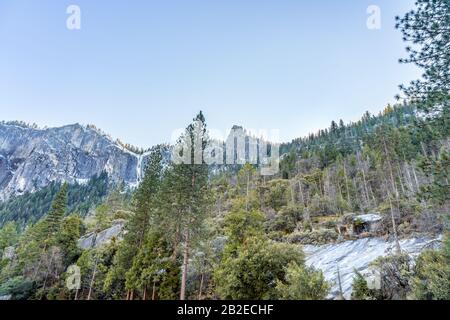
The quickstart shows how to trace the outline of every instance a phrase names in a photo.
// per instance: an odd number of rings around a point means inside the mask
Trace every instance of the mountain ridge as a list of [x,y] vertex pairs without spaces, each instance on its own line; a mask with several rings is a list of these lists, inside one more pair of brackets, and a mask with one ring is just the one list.
[[144,160],[142,154],[135,153],[127,149],[109,136],[89,125],[84,126],[77,123],[51,128],[38,128],[30,126],[23,126],[7,123],[0,123],[0,201],[5,201],[11,197],[23,194],[27,192],[34,192],[46,186],[51,182],[84,183],[92,177],[105,171],[108,175],[112,182],[124,182],[129,185],[138,185],[141,174],[137,172],[137,168],[143,168],[140,162]]
[[[47,186],[52,182],[67,183],[85,183],[94,176],[99,175],[103,172],[107,173],[112,184],[124,183],[131,188],[136,187],[142,178],[146,157],[150,154],[148,150],[126,144],[106,133],[92,124],[84,125],[77,123],[64,125],[59,127],[41,128],[34,124],[30,125],[20,121],[0,122],[0,203],[13,197],[35,192]],[[286,162],[286,156],[292,151],[300,153],[304,150],[322,149],[328,144],[328,140],[337,138],[346,140],[342,143],[343,154],[354,148],[359,147],[360,142],[353,139],[354,131],[359,132],[355,135],[371,134],[367,128],[375,126],[379,123],[388,123],[394,126],[402,126],[412,123],[415,110],[412,106],[401,105],[392,107],[388,105],[384,110],[377,115],[372,116],[366,112],[358,122],[351,122],[345,126],[341,120],[339,126],[333,121],[331,129],[322,129],[317,133],[295,139],[290,142],[280,143],[280,154],[282,161],[281,170]],[[231,130],[238,131],[247,138],[249,133],[240,125],[234,125]],[[220,145],[225,148],[226,141],[221,141]],[[351,132],[350,137],[346,133]]]

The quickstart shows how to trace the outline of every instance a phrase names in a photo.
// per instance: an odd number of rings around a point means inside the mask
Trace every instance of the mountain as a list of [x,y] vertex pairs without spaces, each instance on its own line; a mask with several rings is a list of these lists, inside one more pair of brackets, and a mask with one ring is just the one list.
[[[108,179],[111,184],[123,183],[132,187],[137,185],[141,179],[147,153],[134,147],[113,139],[92,125],[84,126],[77,124],[67,125],[62,127],[41,129],[19,122],[0,122],[0,202],[28,193],[32,193],[47,187],[51,182],[75,184],[86,184],[91,178],[104,172],[108,173]],[[414,108],[409,105],[389,107],[377,116],[365,114],[360,121],[344,126],[341,121],[340,125],[323,130],[316,135],[300,138],[281,145],[280,155],[294,151],[299,154],[306,150],[320,152],[320,158],[325,158],[330,161],[329,150],[338,145],[343,156],[349,154],[360,147],[360,138],[366,135],[370,135],[377,126],[384,123],[397,127],[411,124],[414,119]],[[248,161],[260,164],[260,139],[251,136],[240,126],[234,126],[226,142],[218,142],[218,146],[223,149],[223,161],[229,165],[211,167],[213,172],[224,170],[235,172],[240,166],[227,162],[227,145],[232,144],[233,162]],[[241,140],[243,153],[237,152],[238,144],[235,139]],[[286,171],[284,165],[288,159],[282,156],[282,171]],[[164,158],[170,159],[168,148]],[[251,145],[255,147],[250,155]]]
[[131,186],[138,184],[142,174],[142,165],[145,155],[128,150],[124,145],[93,127],[76,124],[55,128],[40,129],[34,126],[30,126],[15,122],[11,123],[1,122],[0,127],[0,201],[4,201],[12,197],[34,192],[47,186],[52,182],[67,182],[71,184],[77,183],[81,184],[86,183],[94,176],[106,172],[111,183],[124,183]]

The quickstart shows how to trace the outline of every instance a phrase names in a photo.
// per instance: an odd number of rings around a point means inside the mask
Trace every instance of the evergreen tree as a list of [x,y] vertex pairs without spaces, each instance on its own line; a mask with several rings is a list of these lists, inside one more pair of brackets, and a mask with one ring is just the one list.
[[209,170],[207,165],[204,160],[205,150],[208,144],[208,138],[206,130],[206,121],[201,111],[186,129],[184,133],[179,139],[175,148],[179,151],[179,155],[185,160],[180,163],[172,163],[165,176],[164,190],[162,196],[166,204],[165,211],[174,236],[172,240],[174,251],[173,257],[176,257],[176,250],[180,242],[183,244],[183,253],[182,274],[180,294],[180,300],[186,299],[186,287],[187,275],[191,246],[201,232],[203,228],[204,221],[207,214],[207,208],[210,202],[209,191]]
[[61,223],[66,213],[67,207],[67,184],[63,184],[61,188],[55,197],[53,201],[50,209],[47,215],[44,220],[44,243],[53,240],[53,238],[59,230],[61,226]]
[[353,279],[352,288],[352,296],[351,296],[353,300],[365,300],[369,298],[370,291],[366,280],[356,269],[354,272],[355,274]]
[[148,232],[146,238],[137,255],[133,260],[133,265],[126,275],[126,288],[136,289],[138,288],[142,290],[142,300],[150,299],[154,300],[158,299],[167,300],[171,300],[176,299],[179,291],[179,266],[170,258],[171,252],[170,242],[167,241],[167,237],[162,230],[153,230]]
[[[416,9],[408,13],[402,18],[397,17],[398,22],[397,26],[403,33],[405,41],[413,45],[406,48],[409,54],[408,58],[399,60],[404,63],[413,63],[424,71],[423,75],[421,80],[414,81],[408,86],[400,86],[406,96],[418,109],[423,117],[418,119],[417,126],[420,130],[427,130],[437,138],[435,145],[443,157],[449,157],[450,153],[448,146],[440,147],[442,139],[447,139],[450,133],[450,7],[450,2],[446,0],[416,0]],[[434,191],[427,195],[441,199],[444,193],[447,201],[450,188],[448,176],[448,162],[438,160],[439,156],[431,150],[434,154],[427,164],[432,167],[428,172],[433,179],[431,187]],[[441,173],[447,174],[447,179],[441,180]],[[443,169],[437,167],[444,165]]]
[[[113,266],[108,273],[105,286],[112,286],[117,282],[124,287],[127,276],[127,272],[131,267],[134,259],[142,246],[151,223],[155,218],[157,214],[159,192],[162,175],[162,161],[161,146],[154,147],[149,156],[146,166],[143,180],[136,191],[133,199],[134,205],[134,212],[126,226],[126,232],[123,240],[114,258]],[[127,299],[134,299],[134,287],[127,286]],[[129,278],[134,275],[128,274]]]
[[64,255],[64,265],[67,266],[75,262],[81,253],[81,250],[78,246],[78,241],[80,238],[83,231],[83,223],[80,217],[73,214],[68,216],[62,221],[61,226],[56,236],[56,245],[61,248]]
[[321,300],[325,299],[330,288],[329,284],[325,280],[321,271],[317,271],[312,267],[307,267],[293,262],[288,265],[286,269],[285,282],[278,280],[277,285],[277,289],[280,299],[287,300]]
[[19,238],[19,235],[16,224],[13,222],[7,222],[0,230],[0,262],[2,259],[2,257],[4,249],[11,246],[15,245]]

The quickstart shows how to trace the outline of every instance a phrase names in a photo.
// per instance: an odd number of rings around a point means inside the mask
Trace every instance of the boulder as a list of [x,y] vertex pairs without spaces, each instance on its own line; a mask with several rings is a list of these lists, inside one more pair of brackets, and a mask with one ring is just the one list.
[[123,236],[124,230],[125,220],[118,220],[114,221],[111,227],[100,232],[92,232],[84,236],[78,240],[78,245],[81,249],[85,249],[85,250],[99,247],[106,244],[110,242],[113,238],[117,240],[121,240]]

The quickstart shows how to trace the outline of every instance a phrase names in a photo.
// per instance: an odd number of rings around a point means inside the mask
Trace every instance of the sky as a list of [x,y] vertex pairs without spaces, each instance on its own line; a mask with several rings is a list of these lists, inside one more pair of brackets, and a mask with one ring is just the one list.
[[[170,141],[173,131],[185,127],[200,109],[204,112],[209,128],[224,132],[236,124],[256,130],[279,130],[281,141],[288,141],[329,126],[332,120],[342,119],[346,122],[357,120],[366,110],[376,113],[395,100],[399,85],[418,78],[421,72],[413,66],[399,64],[398,59],[405,56],[401,33],[395,29],[395,15],[402,15],[413,7],[413,0],[320,0],[314,1],[292,0],[178,0],[142,1],[107,0],[0,0],[0,120],[20,120],[48,127],[76,123],[93,124],[125,142],[144,147]],[[81,11],[79,30],[68,30],[66,23],[70,15],[66,12],[68,5],[77,5]],[[367,8],[373,4],[380,8],[381,29],[369,29]]]

